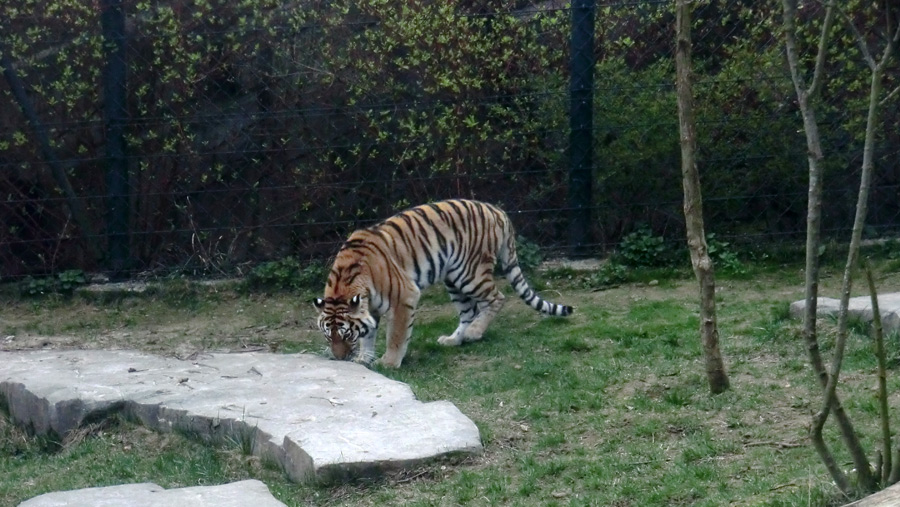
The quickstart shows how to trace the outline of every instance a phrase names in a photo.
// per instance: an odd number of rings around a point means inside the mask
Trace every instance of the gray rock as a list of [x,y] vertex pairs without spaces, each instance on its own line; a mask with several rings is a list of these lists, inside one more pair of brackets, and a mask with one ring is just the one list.
[[44,494],[19,504],[19,507],[168,507],[179,506],[202,507],[282,507],[286,505],[273,497],[265,484],[256,480],[247,480],[218,486],[205,486],[166,490],[153,483],[132,484],[117,486],[93,488]]
[[259,456],[280,463],[290,478],[299,482],[344,480],[417,465],[426,460],[450,455],[481,453],[482,447],[477,426],[448,401],[418,402],[408,386],[352,362],[331,361],[311,355],[283,355],[262,353],[208,354],[191,361],[159,357],[131,351],[70,351],[0,352],[0,396],[4,397],[13,421],[38,433],[64,435],[80,426],[119,411],[159,431],[181,430],[208,440],[235,442]]
[[[900,331],[900,293],[879,294],[878,299],[879,312],[881,316],[884,332]],[[848,314],[857,318],[872,322],[873,318],[871,299],[869,295],[850,298],[848,306]],[[840,307],[840,299],[818,297],[816,307],[817,316],[837,315]],[[790,306],[790,315],[797,320],[803,318],[806,306],[805,300],[795,301]]]

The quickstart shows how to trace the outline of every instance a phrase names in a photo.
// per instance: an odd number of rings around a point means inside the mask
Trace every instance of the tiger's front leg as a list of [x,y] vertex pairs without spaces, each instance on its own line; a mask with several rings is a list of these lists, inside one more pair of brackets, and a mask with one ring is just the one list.
[[359,337],[359,348],[357,354],[353,357],[353,361],[367,366],[371,365],[375,358],[376,353],[375,350],[375,344],[377,333],[377,328],[374,328],[368,335]]
[[396,306],[393,310],[393,314],[387,334],[387,346],[384,354],[379,361],[380,364],[390,367],[399,368],[405,355],[413,327],[415,312],[419,294],[416,291],[415,298],[412,297]]

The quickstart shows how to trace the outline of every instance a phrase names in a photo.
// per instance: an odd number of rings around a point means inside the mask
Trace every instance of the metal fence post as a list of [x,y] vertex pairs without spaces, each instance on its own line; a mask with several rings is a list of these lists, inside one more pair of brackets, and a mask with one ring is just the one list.
[[107,191],[106,207],[107,215],[106,219],[108,269],[113,277],[121,277],[126,268],[129,254],[129,231],[128,162],[125,154],[126,90],[125,15],[122,0],[101,0],[102,13],[101,22],[107,59],[102,78],[103,94],[103,109],[106,137],[105,142],[107,171],[106,175]]
[[593,130],[594,21],[595,5],[594,0],[572,0],[572,11],[570,74],[570,162],[568,195],[570,212],[569,229],[569,252],[572,257],[582,257],[589,254],[592,200]]

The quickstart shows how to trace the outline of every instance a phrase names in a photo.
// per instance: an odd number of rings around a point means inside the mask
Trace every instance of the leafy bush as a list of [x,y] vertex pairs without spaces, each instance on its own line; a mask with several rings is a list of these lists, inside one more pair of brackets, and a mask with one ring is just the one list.
[[596,271],[583,278],[582,284],[585,288],[594,289],[601,289],[616,286],[630,281],[630,271],[626,266],[611,261],[604,264]]
[[[269,245],[292,245],[305,256],[321,255],[319,247],[360,223],[386,215],[398,201],[417,203],[451,195],[477,195],[510,209],[566,208],[565,167],[568,141],[569,11],[521,1],[436,2],[429,0],[347,0],[299,2],[209,0],[184,7],[178,2],[133,2],[128,11],[129,54],[126,138],[135,204],[130,215],[133,266],[176,266],[198,257],[204,263],[233,265],[278,254]],[[696,47],[699,159],[703,165],[706,196],[717,203],[707,208],[707,224],[728,233],[794,233],[802,223],[805,154],[793,89],[783,62],[783,49],[773,37],[781,23],[777,2],[704,2],[694,22],[698,39],[712,41]],[[594,173],[595,201],[605,203],[593,240],[612,243],[636,220],[646,220],[658,231],[681,226],[679,156],[671,48],[671,3],[606,3],[598,12],[595,70],[594,147],[602,161]],[[6,0],[0,6],[5,21],[0,41],[23,79],[38,116],[50,127],[55,155],[80,167],[68,175],[76,194],[87,195],[104,186],[104,156],[93,126],[102,122],[102,72],[108,61],[96,3],[71,0]],[[0,160],[16,161],[16,169],[0,173],[0,193],[9,196],[0,206],[14,248],[0,259],[0,271],[18,276],[49,271],[48,262],[92,269],[84,254],[84,230],[67,242],[33,241],[71,235],[65,202],[42,174],[44,163],[23,114],[5,116],[0,139]],[[830,86],[823,90],[824,122],[829,125],[826,190],[837,193],[857,186],[847,166],[858,149],[859,102],[867,91],[852,38],[836,37]],[[520,232],[541,242],[559,244],[565,235],[560,213],[523,223]],[[835,198],[822,226],[833,230],[847,221],[844,200]],[[897,153],[879,149],[885,169],[882,183],[894,184]],[[859,20],[873,19],[876,8],[853,1],[846,10]],[[887,191],[875,216],[894,217],[896,201]],[[812,22],[798,26],[803,45],[816,44]],[[104,229],[103,206],[89,206],[88,216]],[[18,110],[9,93],[0,93],[0,110]],[[890,130],[882,141],[885,147],[897,146],[897,134]],[[896,124],[897,107],[892,108],[884,123]],[[896,86],[896,77],[889,75],[886,90]]]
[[58,287],[58,291],[65,294],[70,294],[78,287],[87,283],[86,277],[83,271],[75,269],[76,270],[68,270],[58,274],[57,277]]
[[294,257],[289,256],[282,259],[263,263],[257,266],[248,274],[247,283],[251,288],[260,289],[288,290],[311,289],[318,289],[324,284],[328,274],[328,268],[321,261],[314,261],[304,266]]
[[[642,227],[625,236],[616,251],[611,260],[613,264],[618,264],[628,268],[664,268],[680,266],[687,246],[682,243],[675,244],[668,242],[661,236],[656,236],[646,227]],[[744,275],[748,272],[736,252],[729,242],[718,239],[715,234],[707,234],[707,241],[708,254],[715,264],[717,271],[730,275]]]
[[544,258],[539,245],[521,236],[517,237],[517,245],[516,249],[519,265],[523,272],[527,274],[533,273],[536,268],[543,262]]
[[21,291],[24,296],[34,297],[46,295],[53,292],[52,287],[53,286],[52,279],[48,278],[40,278],[26,277],[22,283]]
[[730,243],[717,239],[715,234],[707,234],[707,240],[708,254],[712,259],[717,271],[729,275],[743,275],[747,274],[747,269],[740,260],[737,253],[731,247]]
[[674,259],[674,250],[662,236],[656,236],[646,227],[642,227],[624,236],[611,260],[627,267],[662,267],[671,265]]
[[87,278],[82,270],[75,269],[61,272],[55,276],[40,278],[27,277],[23,282],[21,288],[21,293],[26,296],[31,297],[37,297],[56,293],[66,295],[71,295],[76,288],[87,283]]

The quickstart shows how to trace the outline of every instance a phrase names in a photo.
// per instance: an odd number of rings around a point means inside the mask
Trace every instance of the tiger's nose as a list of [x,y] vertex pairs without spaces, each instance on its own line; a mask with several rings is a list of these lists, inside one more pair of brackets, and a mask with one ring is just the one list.
[[336,359],[341,360],[346,359],[350,355],[352,351],[351,347],[347,345],[347,343],[342,340],[332,341],[331,346],[331,350],[333,355]]
[[347,344],[341,336],[342,332],[340,332],[336,329],[333,329],[330,337],[330,346],[333,356],[337,359],[341,360],[350,355],[352,349]]

